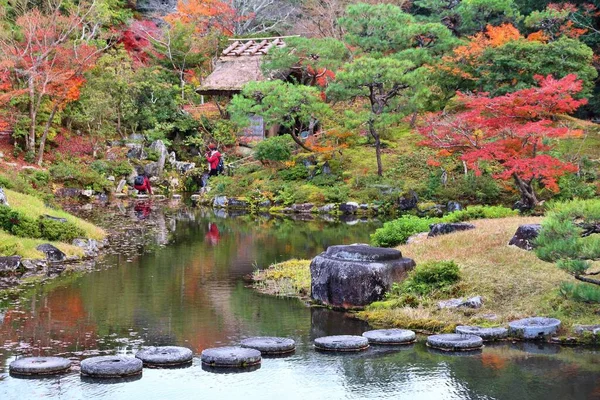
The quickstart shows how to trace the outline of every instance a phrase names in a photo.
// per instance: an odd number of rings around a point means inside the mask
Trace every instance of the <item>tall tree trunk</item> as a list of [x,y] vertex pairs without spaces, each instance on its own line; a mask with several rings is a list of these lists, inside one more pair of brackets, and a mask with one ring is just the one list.
[[380,137],[376,130],[375,129],[373,120],[369,120],[368,124],[369,126],[369,131],[372,137],[374,138],[375,142],[376,155],[377,165],[377,172],[378,176],[382,176],[383,168],[382,169],[381,150],[381,144]]
[[523,203],[528,209],[532,209],[540,203],[536,196],[532,184],[533,180],[526,181],[521,178],[515,173],[512,174],[513,178],[521,194],[521,198]]
[[184,100],[185,100],[185,94],[184,90],[185,86],[184,72],[182,71],[181,70],[179,74],[181,93],[181,99]]
[[26,150],[31,151],[35,151],[35,146],[36,124],[37,114],[35,98],[35,90],[33,85],[33,81],[30,77],[29,84],[29,115],[30,119],[29,136],[26,140]]
[[410,128],[413,129],[415,128],[417,119],[418,113],[417,111],[414,111],[411,117],[410,124]]
[[43,160],[45,144],[53,119],[55,115],[58,110],[58,101],[53,107],[49,118],[45,126],[43,134],[40,140],[40,144],[39,144],[37,164],[41,167],[43,163]]

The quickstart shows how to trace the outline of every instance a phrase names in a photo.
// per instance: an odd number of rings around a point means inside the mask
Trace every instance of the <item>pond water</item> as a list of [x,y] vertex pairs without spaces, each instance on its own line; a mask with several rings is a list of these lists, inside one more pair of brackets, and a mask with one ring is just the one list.
[[[307,307],[297,299],[281,299],[260,294],[246,287],[243,276],[274,262],[296,257],[309,258],[333,244],[368,242],[368,234],[381,224],[374,222],[329,223],[322,221],[298,221],[260,217],[215,215],[212,211],[166,211],[154,206],[146,208],[105,209],[98,217],[121,213],[125,232],[112,248],[113,252],[99,261],[95,271],[66,275],[29,289],[20,300],[0,310],[0,399],[178,399],[201,398],[224,399],[369,399],[392,398],[423,399],[600,399],[600,352],[592,349],[551,346],[523,343],[488,346],[476,354],[440,354],[427,348],[422,339],[415,345],[399,348],[373,347],[359,354],[324,354],[313,351],[312,340],[319,336],[335,334],[359,334],[370,328],[365,323],[325,309]],[[147,345],[178,345],[192,348],[196,356],[191,367],[180,369],[145,369],[140,379],[124,382],[82,381],[77,371],[78,361],[92,354],[130,354]],[[259,370],[243,373],[216,373],[202,369],[198,354],[205,348],[235,344],[241,339],[257,335],[286,336],[297,340],[297,352],[286,358],[264,359]],[[8,364],[19,355],[60,355],[72,358],[76,366],[70,374],[42,379],[19,379],[8,375]]]

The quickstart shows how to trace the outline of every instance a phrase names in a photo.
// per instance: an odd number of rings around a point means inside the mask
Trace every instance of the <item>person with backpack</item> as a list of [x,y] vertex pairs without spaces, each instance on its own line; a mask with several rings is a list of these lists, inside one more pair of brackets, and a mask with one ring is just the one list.
[[146,174],[147,173],[143,173],[143,174],[136,176],[134,180],[134,188],[140,193],[145,194],[147,191],[151,196],[152,192],[152,191],[149,179]]
[[216,176],[223,172],[224,164],[222,156],[218,150],[217,150],[215,145],[211,143],[209,146],[209,152],[205,155],[207,160],[209,164],[209,177]]

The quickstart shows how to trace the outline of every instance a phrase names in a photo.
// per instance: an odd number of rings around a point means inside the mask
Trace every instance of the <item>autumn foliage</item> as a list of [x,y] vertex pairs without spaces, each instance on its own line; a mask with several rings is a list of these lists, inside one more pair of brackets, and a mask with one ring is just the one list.
[[554,120],[554,115],[574,112],[577,108],[587,103],[586,99],[577,99],[572,97],[581,91],[582,83],[572,74],[557,80],[550,76],[535,76],[539,86],[496,97],[489,97],[488,93],[470,94],[457,93],[462,110],[453,114],[438,113],[429,116],[423,127],[419,131],[425,138],[422,144],[440,150],[439,156],[457,155],[479,174],[481,174],[481,162],[491,163],[495,171],[495,177],[502,180],[513,179],[521,193],[523,202],[530,207],[535,206],[538,202],[533,185],[536,180],[552,191],[558,191],[557,179],[565,173],[577,171],[575,166],[561,161],[547,153],[553,147],[544,139],[558,139],[581,133],[559,124]]

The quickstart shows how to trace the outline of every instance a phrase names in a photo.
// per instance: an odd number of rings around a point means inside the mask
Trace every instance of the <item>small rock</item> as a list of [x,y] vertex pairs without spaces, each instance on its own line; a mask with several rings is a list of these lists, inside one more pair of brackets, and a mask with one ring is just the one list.
[[522,249],[528,250],[528,251],[533,249],[535,240],[538,236],[541,229],[541,224],[526,224],[519,226],[513,237],[511,239],[508,244],[513,245]]
[[438,308],[442,309],[447,308],[457,308],[461,307],[472,308],[477,309],[482,307],[483,303],[481,296],[474,296],[465,300],[461,298],[457,299],[452,299],[440,301],[438,303]]
[[338,208],[341,213],[347,215],[351,214],[355,214],[359,206],[358,203],[354,202],[348,202],[344,203],[341,203]]
[[398,207],[399,210],[404,211],[408,211],[416,208],[419,201],[418,195],[413,191],[411,190],[405,195],[399,198],[397,203]]
[[13,275],[21,266],[21,256],[0,256],[0,276]]
[[92,239],[79,238],[73,240],[72,244],[83,249],[86,257],[93,257],[97,256],[99,250],[97,241]]
[[336,210],[336,204],[330,203],[332,204],[327,204],[323,206],[318,208],[318,212],[323,214],[327,214],[332,212]]
[[9,203],[6,195],[3,189],[3,188],[0,187],[0,206],[9,206]]
[[475,229],[475,227],[473,224],[465,223],[439,223],[437,224],[432,224],[430,227],[430,231],[427,237],[433,237],[441,235],[449,234],[454,232]]
[[213,203],[213,207],[216,208],[224,208],[227,206],[228,202],[228,198],[225,196],[218,196],[214,198]]
[[143,160],[147,159],[148,156],[146,152],[141,145],[136,144],[131,147],[127,154],[127,158],[132,159]]
[[411,236],[407,239],[406,244],[416,243],[420,243],[428,239],[428,232],[422,232]]
[[53,262],[60,262],[66,260],[66,254],[54,246],[50,244],[42,244],[36,247],[37,250],[43,252],[46,256],[47,260]]
[[227,202],[227,208],[230,209],[242,209],[244,210],[250,208],[250,205],[246,200],[237,198],[229,198]]
[[56,217],[46,214],[45,213],[44,218],[52,220],[58,222],[62,223],[66,223],[67,221],[67,219],[66,218]]
[[94,191],[90,189],[86,190],[82,190],[80,194],[80,196],[85,197],[83,198],[91,199],[93,197],[94,193]]
[[111,175],[107,177],[107,180],[113,182],[115,181],[115,177]]
[[115,193],[122,193],[127,183],[128,182],[124,179],[121,179],[115,191]]
[[576,334],[580,335],[584,333],[585,332],[592,332],[593,334],[597,334],[596,331],[600,331],[600,325],[574,325],[573,329]]
[[292,210],[297,213],[309,213],[313,210],[314,206],[314,204],[310,203],[305,203],[301,204],[296,204],[292,205]]
[[454,201],[449,201],[446,206],[446,211],[449,212],[461,211],[463,209],[462,205],[458,202]]

